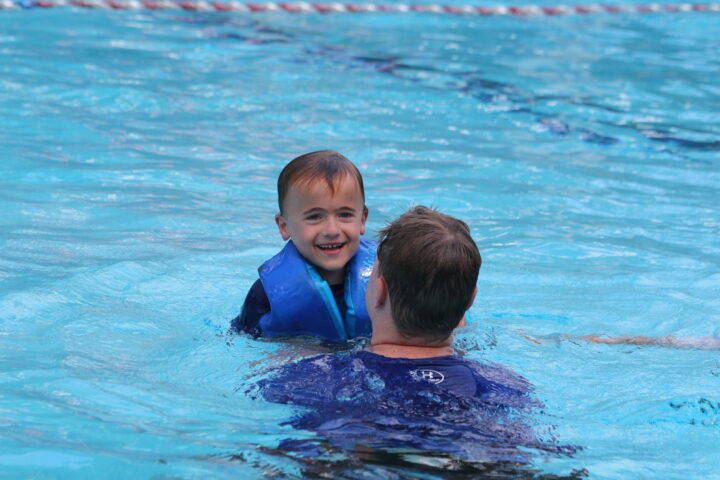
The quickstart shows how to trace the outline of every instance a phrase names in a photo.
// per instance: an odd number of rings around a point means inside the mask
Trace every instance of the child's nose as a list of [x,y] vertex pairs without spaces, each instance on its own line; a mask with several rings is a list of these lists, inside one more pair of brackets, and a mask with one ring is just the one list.
[[339,225],[337,219],[331,216],[330,216],[325,223],[325,229],[324,234],[329,237],[334,237],[339,235],[340,233]]

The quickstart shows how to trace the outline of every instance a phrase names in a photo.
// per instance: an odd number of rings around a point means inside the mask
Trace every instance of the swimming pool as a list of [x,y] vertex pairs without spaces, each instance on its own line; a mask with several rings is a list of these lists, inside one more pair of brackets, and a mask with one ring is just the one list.
[[[429,204],[467,221],[484,256],[472,326],[460,335],[457,346],[470,357],[503,363],[530,379],[547,408],[538,418],[561,442],[585,447],[571,458],[536,456],[535,469],[550,474],[585,468],[592,478],[716,478],[720,416],[720,359],[717,352],[587,344],[579,340],[532,344],[523,334],[702,335],[718,333],[720,304],[720,126],[720,27],[716,13],[510,17],[449,16],[420,14],[313,15],[35,9],[0,12],[0,463],[3,478],[301,478],[304,467],[293,459],[266,453],[284,438],[308,438],[313,434],[278,425],[292,415],[289,408],[248,398],[243,391],[269,367],[304,352],[298,347],[225,334],[262,262],[282,244],[273,222],[276,175],[287,160],[300,153],[321,148],[337,149],[359,165],[365,177],[371,234],[411,204]],[[439,478],[438,474],[367,465],[342,475]]]

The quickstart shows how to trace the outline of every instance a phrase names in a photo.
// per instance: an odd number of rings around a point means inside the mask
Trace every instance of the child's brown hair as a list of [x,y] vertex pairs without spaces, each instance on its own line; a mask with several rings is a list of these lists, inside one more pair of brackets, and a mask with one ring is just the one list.
[[295,158],[284,167],[278,178],[277,185],[279,210],[282,215],[284,211],[283,203],[290,187],[297,184],[307,185],[323,177],[333,195],[337,181],[346,176],[355,179],[362,196],[364,205],[365,197],[363,179],[357,167],[344,156],[332,150],[323,150],[304,154]]

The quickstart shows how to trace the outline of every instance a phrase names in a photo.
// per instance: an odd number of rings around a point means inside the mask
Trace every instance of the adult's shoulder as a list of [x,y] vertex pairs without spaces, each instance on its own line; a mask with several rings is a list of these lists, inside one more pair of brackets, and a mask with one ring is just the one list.
[[466,365],[470,368],[477,374],[488,380],[522,392],[529,393],[533,391],[533,386],[526,378],[509,368],[503,365],[497,363],[486,361],[466,360]]
[[494,362],[467,360],[466,365],[472,371],[478,382],[479,389],[483,392],[481,397],[488,402],[515,408],[524,409],[541,407],[542,405],[533,394],[534,389],[532,384],[523,376],[503,365]]
[[283,366],[271,372],[268,377],[258,382],[262,395],[266,400],[274,402],[301,405],[317,405],[335,399],[337,391],[347,379],[347,375],[344,374],[355,358],[354,354],[324,354],[310,357]]

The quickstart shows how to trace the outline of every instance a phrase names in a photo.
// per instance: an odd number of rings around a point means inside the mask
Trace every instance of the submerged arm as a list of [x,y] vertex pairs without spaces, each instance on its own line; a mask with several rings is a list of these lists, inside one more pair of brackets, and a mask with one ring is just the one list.
[[687,349],[716,350],[720,350],[720,337],[716,336],[692,337],[680,337],[669,335],[661,337],[631,336],[609,337],[602,335],[585,335],[577,337],[593,343],[611,344],[646,345],[654,345],[668,348]]
[[570,335],[566,334],[560,335],[538,336],[529,335],[524,332],[518,331],[522,336],[531,342],[539,344],[555,341],[574,341],[579,339],[592,343],[616,345],[636,345],[640,346],[647,345],[679,349],[720,350],[720,336],[688,337],[680,337],[669,335],[660,337],[638,336],[621,336],[613,337],[602,334],[582,335]]

